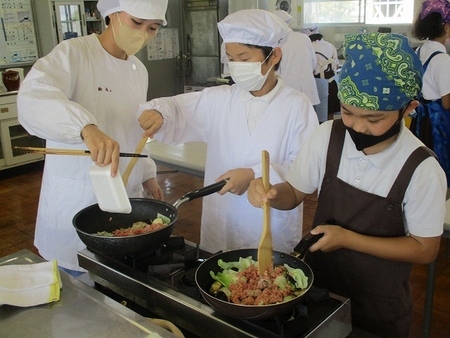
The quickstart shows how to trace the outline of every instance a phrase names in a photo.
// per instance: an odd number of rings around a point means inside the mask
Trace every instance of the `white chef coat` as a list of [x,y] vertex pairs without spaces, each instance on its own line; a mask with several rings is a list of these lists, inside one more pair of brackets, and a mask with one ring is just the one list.
[[[22,83],[18,95],[18,110],[19,122],[31,133],[47,140],[46,147],[54,148],[87,149],[80,136],[81,131],[87,124],[95,124],[105,133],[119,142],[121,152],[134,152],[143,132],[138,123],[135,114],[138,104],[146,101],[148,82],[147,68],[133,55],[126,60],[117,59],[104,50],[95,34],[89,36],[63,41],[50,53],[36,62]],[[97,203],[88,174],[92,161],[90,157],[78,156],[46,155],[36,226],[35,245],[45,259],[57,259],[59,265],[72,270],[83,270],[78,267],[76,252],[85,247],[78,237],[72,224],[72,217],[85,207]],[[141,197],[143,190],[142,183],[156,175],[156,167],[151,159],[138,159],[127,184],[127,192],[130,197]],[[120,158],[119,170],[123,173],[130,159]]]
[[286,42],[282,47],[282,59],[278,70],[281,77],[283,78],[285,85],[298,90],[305,94],[314,106],[320,103],[319,95],[314,77],[313,72],[317,64],[317,58],[310,39],[307,35],[296,31],[291,31]]
[[420,48],[420,59],[423,65],[431,54],[436,51],[440,51],[443,53],[435,55],[428,65],[427,69],[423,77],[422,93],[424,98],[427,100],[436,100],[450,93],[450,56],[446,53],[446,49],[444,45],[435,41],[426,40]]
[[338,55],[337,54],[337,50],[335,46],[329,42],[322,39],[320,40],[315,40],[312,44],[314,51],[322,54],[326,56],[326,58],[319,54],[316,54],[317,58],[317,64],[314,70],[314,75],[320,74],[321,70],[324,71],[328,66],[327,64],[330,60],[333,69],[337,69],[339,65]]
[[[277,86],[265,97],[256,97],[234,85],[207,88],[200,92],[183,94],[168,98],[155,99],[141,106],[139,114],[146,109],[156,109],[164,116],[164,124],[154,138],[162,142],[174,144],[201,140],[207,143],[207,150],[205,174],[205,185],[214,183],[217,178],[228,170],[238,168],[253,168],[256,177],[261,177],[261,150],[269,151],[271,161],[270,178],[271,183],[283,182],[287,171],[304,141],[318,124],[315,112],[307,97],[303,94],[282,84],[282,80],[278,78]],[[246,192],[241,196],[228,193],[222,196],[217,193],[203,198],[201,234],[201,246],[213,252],[243,248],[257,248],[262,230],[262,209],[255,208],[248,202]],[[299,241],[302,235],[302,217],[297,210],[283,211],[271,209],[271,223],[274,249],[283,252],[290,252]],[[252,133],[248,130],[247,117],[248,101],[268,100],[267,108],[257,122]]]
[[[359,189],[382,197],[386,197],[406,160],[413,151],[424,144],[415,137],[402,121],[401,130],[395,142],[389,147],[380,153],[369,155],[357,150],[350,136],[346,133],[338,174],[338,178]],[[433,237],[442,235],[445,212],[445,197],[447,189],[446,177],[438,162],[433,158],[427,158],[416,169],[407,188],[403,202],[406,231],[414,235],[422,237]],[[311,193],[320,188],[324,177],[329,140],[333,121],[327,121],[315,130],[312,136],[301,150],[286,176],[287,181],[298,190],[307,193]]]

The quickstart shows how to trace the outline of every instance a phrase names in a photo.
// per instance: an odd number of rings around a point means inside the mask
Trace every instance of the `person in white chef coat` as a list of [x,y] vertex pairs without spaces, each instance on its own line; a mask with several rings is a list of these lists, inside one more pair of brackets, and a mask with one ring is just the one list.
[[[304,141],[318,124],[317,116],[308,98],[303,93],[284,85],[283,81],[275,72],[282,56],[282,45],[289,36],[290,28],[274,14],[263,10],[251,9],[239,11],[229,15],[217,25],[225,46],[231,75],[236,84],[207,88],[200,92],[182,94],[177,96],[155,99],[142,105],[138,112],[139,121],[147,136],[152,136],[160,142],[174,144],[201,140],[207,142],[207,154],[205,172],[205,185],[224,179],[230,179],[219,193],[204,198],[203,203],[200,245],[212,252],[242,248],[257,248],[262,228],[262,212],[250,206],[246,198],[246,191],[251,180],[261,176],[261,150],[267,150],[270,155],[270,181],[281,182]],[[289,253],[302,236],[302,215],[297,211],[273,211],[272,218],[273,249]]]
[[337,82],[336,75],[339,64],[337,49],[333,44],[325,40],[322,34],[319,33],[318,26],[312,29],[308,28],[303,29],[304,34],[308,35],[312,43],[313,48],[317,57],[317,64],[314,70],[314,75],[321,100],[320,104],[316,105],[315,108],[319,116],[319,122],[325,122],[332,114],[340,111],[340,104],[337,95]]
[[[100,166],[111,165],[111,175],[115,175],[118,169],[123,173],[130,159],[119,158],[119,152],[134,152],[142,133],[135,115],[138,105],[147,100],[148,74],[146,68],[134,55],[156,35],[159,27],[166,24],[165,15],[168,0],[139,1],[125,0],[100,0],[96,6],[109,25],[101,35],[94,34],[64,41],[55,47],[53,51],[36,62],[22,83],[18,95],[18,119],[27,131],[44,139],[48,148],[90,149],[91,157],[76,156],[46,155],[36,225],[34,244],[45,259],[57,259],[59,266],[74,275],[84,272],[77,262],[77,252],[85,247],[77,235],[72,222],[74,215],[85,207],[97,203],[88,173],[93,162]],[[157,199],[163,199],[163,193],[156,181],[156,166],[152,159],[138,159],[126,187],[129,197],[143,197],[145,191]]]
[[[283,79],[285,84],[302,92],[308,97],[314,106],[320,104],[319,94],[314,75],[314,70],[317,64],[317,57],[311,41],[307,35],[296,31],[291,30],[288,38],[283,48],[283,55],[279,69],[279,74]],[[289,25],[291,24],[292,16],[283,10],[277,10],[273,13]]]
[[[317,58],[310,40],[305,34],[291,30],[289,36],[283,47],[283,56],[278,69],[278,73],[283,79],[285,85],[303,92],[310,100],[313,105],[317,105],[321,102],[313,73],[317,63]],[[223,75],[229,76],[228,58],[227,57],[224,42],[221,45],[221,62],[223,65]],[[292,20],[292,16],[283,10],[277,10],[273,12],[289,26]]]

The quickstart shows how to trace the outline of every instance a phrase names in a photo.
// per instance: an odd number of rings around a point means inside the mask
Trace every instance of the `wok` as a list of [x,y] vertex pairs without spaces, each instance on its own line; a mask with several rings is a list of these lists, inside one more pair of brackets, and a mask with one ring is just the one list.
[[[219,191],[228,182],[224,180],[208,186],[189,192],[178,199],[173,205],[166,202],[151,199],[135,198],[129,199],[133,210],[128,214],[106,212],[101,210],[98,204],[91,205],[78,212],[74,217],[72,222],[81,241],[90,249],[96,252],[109,255],[132,255],[148,251],[159,246],[170,237],[174,228],[174,224],[178,217],[178,206],[184,203]],[[165,227],[156,231],[140,235],[119,237],[108,237],[96,235],[97,232],[106,231],[110,232],[117,229],[130,227],[134,223],[140,221],[149,221],[155,219],[158,213],[165,215],[172,221]]]
[[301,268],[308,278],[308,285],[302,294],[288,301],[282,303],[260,306],[235,304],[215,297],[208,292],[214,280],[210,275],[210,271],[216,273],[223,269],[217,265],[219,258],[226,262],[238,261],[240,257],[246,257],[251,256],[256,262],[258,249],[247,249],[233,250],[217,254],[209,258],[200,265],[196,270],[195,279],[198,287],[205,301],[214,309],[226,315],[242,319],[257,320],[270,318],[285,314],[294,309],[298,304],[305,294],[310,288],[314,280],[314,276],[311,269],[302,259],[306,253],[307,249],[317,241],[324,234],[316,235],[307,234],[294,249],[294,253],[288,254],[273,250],[273,260],[274,266],[286,264],[293,268]]

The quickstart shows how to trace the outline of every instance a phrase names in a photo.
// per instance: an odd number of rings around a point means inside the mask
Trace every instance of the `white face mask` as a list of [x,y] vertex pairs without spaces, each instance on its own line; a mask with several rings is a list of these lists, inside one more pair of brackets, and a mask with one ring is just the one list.
[[233,61],[228,63],[230,73],[233,80],[237,85],[243,89],[250,91],[255,91],[260,90],[266,81],[269,73],[273,66],[273,64],[264,76],[262,73],[262,66],[267,59],[269,58],[273,51],[273,49],[269,54],[264,61],[260,62],[237,62]]
[[148,42],[154,38],[154,36],[144,31],[137,29],[132,28],[121,22],[120,17],[118,12],[117,16],[119,23],[118,33],[116,33],[114,29],[114,25],[112,25],[113,32],[114,38],[116,45],[124,51],[128,55],[133,55],[135,54],[146,45],[148,44]]

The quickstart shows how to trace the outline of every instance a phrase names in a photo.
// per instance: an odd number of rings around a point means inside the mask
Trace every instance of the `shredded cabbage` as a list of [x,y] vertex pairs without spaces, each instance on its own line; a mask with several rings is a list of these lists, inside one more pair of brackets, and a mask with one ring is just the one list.
[[307,287],[308,285],[308,278],[301,269],[297,269],[293,268],[286,264],[284,264],[284,266],[287,270],[289,274],[295,281],[295,287],[299,289],[303,289]]
[[[251,266],[256,266],[257,262],[253,260],[251,256],[244,258],[240,256],[239,261],[229,262],[225,262],[220,258],[217,263],[223,270],[216,273],[210,271],[211,277],[216,281],[215,283],[219,282],[223,287],[219,285],[214,285],[210,291],[212,294],[216,294],[218,290],[223,292],[230,298],[231,291],[228,289],[230,285],[239,281],[247,282],[246,277],[242,276],[238,277],[238,273]],[[284,290],[287,287],[293,291],[293,294],[285,297],[284,301],[291,300],[301,293],[301,290],[308,288],[308,278],[301,269],[293,268],[286,264],[283,265],[286,270],[284,274],[278,276],[273,280],[273,284],[277,286],[280,290]]]
[[222,269],[226,270],[234,268],[238,270],[239,271],[241,271],[247,268],[252,265],[256,265],[256,261],[253,260],[251,256],[249,256],[245,258],[239,257],[239,261],[231,262],[225,262],[221,259],[218,260],[218,264]]

